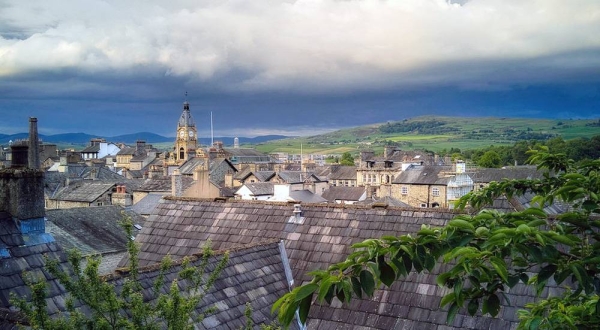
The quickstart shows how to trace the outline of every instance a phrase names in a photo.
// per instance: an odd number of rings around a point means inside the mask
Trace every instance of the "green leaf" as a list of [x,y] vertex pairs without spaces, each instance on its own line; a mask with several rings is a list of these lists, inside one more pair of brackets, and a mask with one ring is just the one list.
[[497,257],[493,256],[491,257],[490,258],[490,262],[498,274],[502,279],[504,282],[508,282],[508,273],[505,262],[501,259]]
[[459,309],[459,308],[458,304],[454,303],[450,306],[447,316],[446,324],[447,323],[448,325],[452,324]]
[[309,313],[313,296],[312,292],[311,294],[307,296],[300,302],[299,307],[299,313],[300,323],[305,324]]
[[356,296],[360,299],[362,299],[362,289],[360,281],[355,277],[351,277],[352,288]]
[[496,294],[492,294],[487,297],[487,298],[483,303],[483,307],[482,309],[484,313],[488,313],[492,316],[494,317],[498,314],[500,307],[500,300]]
[[553,232],[549,233],[550,238],[560,243],[570,246],[575,246],[573,245],[577,244],[570,239],[563,235],[556,233],[551,233]]
[[298,291],[295,296],[295,301],[297,302],[302,300],[308,296],[313,294],[313,292],[315,292],[319,286],[317,284],[313,283],[309,283],[300,287]]
[[548,279],[555,273],[558,268],[556,265],[551,264],[544,267],[539,271],[538,276],[538,282],[542,282],[547,280]]
[[325,297],[328,293],[333,283],[331,277],[329,277],[321,282],[321,283],[318,296],[318,301],[323,301]]
[[375,284],[374,279],[372,273],[366,270],[362,270],[360,274],[360,282],[363,290],[369,297],[373,295]]
[[445,286],[448,279],[450,278],[451,274],[448,272],[444,273],[443,273],[437,276],[436,281],[437,285],[441,287]]
[[519,275],[511,275],[507,277],[509,278],[508,279],[507,283],[510,288],[514,287],[519,281]]
[[539,327],[542,321],[542,317],[536,316],[530,321],[528,329],[531,330],[537,330]]
[[440,303],[440,307],[443,307],[449,303],[455,301],[455,294],[453,293],[449,293],[442,298]]
[[454,219],[448,222],[448,224],[449,226],[454,227],[472,232],[474,230],[474,226],[469,222],[465,220],[459,219]]
[[393,269],[389,264],[382,260],[380,260],[378,264],[379,266],[380,275],[380,279],[386,286],[390,287],[396,279],[396,275]]
[[473,316],[476,314],[479,307],[479,304],[478,299],[471,299],[469,303],[467,308],[469,315]]

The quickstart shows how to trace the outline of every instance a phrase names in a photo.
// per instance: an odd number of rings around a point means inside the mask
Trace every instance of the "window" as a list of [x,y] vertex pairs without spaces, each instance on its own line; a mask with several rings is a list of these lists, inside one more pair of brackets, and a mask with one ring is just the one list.
[[432,196],[437,197],[441,196],[440,195],[440,189],[436,187],[435,186],[432,190]]
[[401,194],[404,195],[408,195],[408,187],[406,186],[402,186],[401,189]]
[[426,208],[427,206],[427,204],[425,203],[421,203],[420,206],[422,208]]

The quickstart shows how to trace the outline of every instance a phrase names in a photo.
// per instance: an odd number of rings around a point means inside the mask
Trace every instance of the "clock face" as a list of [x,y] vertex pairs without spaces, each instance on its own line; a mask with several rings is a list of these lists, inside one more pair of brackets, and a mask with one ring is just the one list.
[[190,130],[189,133],[189,137],[193,137],[194,136],[194,132]]
[[180,137],[183,137],[185,133],[184,131],[180,131]]

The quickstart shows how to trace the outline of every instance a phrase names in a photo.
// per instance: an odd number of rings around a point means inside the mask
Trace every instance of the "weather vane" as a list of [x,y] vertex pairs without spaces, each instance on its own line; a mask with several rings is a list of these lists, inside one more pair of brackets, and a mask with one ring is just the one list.
[[184,96],[185,94],[185,101],[187,101],[187,97],[188,93],[186,90]]

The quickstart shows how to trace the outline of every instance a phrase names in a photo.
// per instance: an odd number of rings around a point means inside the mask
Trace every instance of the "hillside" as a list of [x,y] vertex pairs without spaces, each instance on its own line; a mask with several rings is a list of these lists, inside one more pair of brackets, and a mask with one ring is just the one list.
[[456,117],[422,116],[400,121],[369,125],[339,130],[325,134],[314,136],[273,141],[258,145],[257,149],[266,152],[279,152],[300,153],[301,144],[304,153],[340,154],[347,151],[355,153],[360,149],[369,148],[379,151],[387,144],[392,143],[406,149],[426,149],[434,151],[453,148],[468,149],[478,148],[491,145],[512,145],[519,140],[544,140],[554,137],[561,137],[566,140],[579,137],[590,137],[600,134],[600,120],[578,120],[564,119],[560,120],[544,119],[482,117]]
[[[151,144],[155,144],[167,148],[172,147],[175,137],[167,137],[148,132],[140,132],[136,133],[109,137],[105,136],[92,135],[84,133],[70,133],[51,135],[46,135],[40,134],[40,139],[45,142],[58,144],[59,148],[70,148],[81,149],[88,145],[91,138],[103,138],[107,141],[117,143],[121,142],[128,144],[133,144],[138,140],[143,140]],[[289,138],[288,136],[278,135],[266,135],[249,138],[250,137],[239,137],[240,144],[256,144],[279,139]],[[18,133],[13,135],[0,134],[0,145],[6,145],[12,140],[27,139],[29,133]],[[227,146],[233,145],[234,137],[215,137],[214,141],[221,141]],[[199,139],[200,144],[206,146],[210,144],[211,139],[207,137]]]

